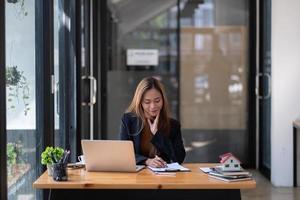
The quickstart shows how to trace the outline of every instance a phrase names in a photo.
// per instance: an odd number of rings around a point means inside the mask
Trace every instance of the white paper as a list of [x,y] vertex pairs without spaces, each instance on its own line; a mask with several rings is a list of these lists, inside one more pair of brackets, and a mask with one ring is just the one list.
[[203,167],[199,169],[205,173],[208,173],[212,171],[213,170],[209,167]]
[[189,169],[184,167],[176,162],[174,163],[167,164],[167,167],[161,168],[156,168],[148,166],[148,169],[149,167],[152,171],[157,172],[165,172],[180,171],[190,171]]

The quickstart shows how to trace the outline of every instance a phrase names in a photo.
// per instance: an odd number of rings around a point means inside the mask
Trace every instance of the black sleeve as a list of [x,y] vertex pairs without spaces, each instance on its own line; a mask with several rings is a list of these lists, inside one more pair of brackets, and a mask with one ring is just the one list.
[[128,123],[129,123],[128,120],[129,119],[126,119],[125,113],[122,117],[119,131],[119,136],[121,140],[130,140],[129,134],[130,135]]
[[160,153],[164,155],[165,159],[170,162],[176,162],[181,163],[184,161],[186,153],[185,150],[182,138],[181,131],[180,123],[179,122],[174,120],[171,124],[171,128],[169,137],[167,137],[162,133],[159,131],[153,136],[152,141],[153,145],[157,148]]
[[138,153],[138,149],[137,151],[136,146],[133,137],[136,133],[132,133],[129,131],[133,128],[129,127],[131,126],[130,117],[128,115],[124,114],[122,117],[121,122],[119,133],[119,136],[121,140],[129,140],[133,141],[134,145],[134,149],[135,153],[136,164],[144,164],[145,160],[148,158]]

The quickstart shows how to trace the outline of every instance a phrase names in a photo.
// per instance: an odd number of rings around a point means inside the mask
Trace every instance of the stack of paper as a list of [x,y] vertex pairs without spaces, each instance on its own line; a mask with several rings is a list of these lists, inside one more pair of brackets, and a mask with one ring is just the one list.
[[243,169],[242,169],[239,171],[223,171],[222,168],[218,167],[204,168],[200,168],[202,171],[208,174],[208,176],[216,179],[229,182],[242,181],[248,180],[252,180],[252,174],[249,172]]

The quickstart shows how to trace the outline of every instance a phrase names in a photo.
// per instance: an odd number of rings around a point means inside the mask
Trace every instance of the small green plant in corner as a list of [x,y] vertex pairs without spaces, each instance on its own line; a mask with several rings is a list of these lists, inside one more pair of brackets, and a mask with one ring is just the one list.
[[7,169],[8,175],[12,175],[12,170],[14,164],[15,166],[17,159],[17,153],[15,147],[16,146],[12,143],[7,143]]
[[52,165],[54,163],[59,161],[62,157],[64,153],[64,149],[59,147],[49,147],[49,146],[42,152],[41,157],[41,164],[44,165]]
[[16,146],[12,143],[8,143],[7,146],[7,166],[11,166],[15,164],[16,164],[17,154],[15,147]]

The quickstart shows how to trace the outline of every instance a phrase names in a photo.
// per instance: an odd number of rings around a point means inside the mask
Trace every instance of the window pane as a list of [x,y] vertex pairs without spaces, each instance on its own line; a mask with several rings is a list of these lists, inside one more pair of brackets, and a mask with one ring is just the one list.
[[201,1],[181,1],[181,39],[180,94],[180,117],[187,149],[188,151],[187,161],[206,162],[218,162],[218,156],[226,152],[232,152],[245,163],[249,160],[247,157],[249,132],[247,127],[248,107],[248,41],[248,14],[249,16],[248,0],[203,0]]
[[[108,22],[109,26],[108,30],[108,56],[109,56],[107,76],[107,129],[107,139],[115,139],[119,137],[118,132],[121,117],[132,99],[134,91],[139,81],[146,76],[155,76],[160,79],[165,86],[166,91],[170,105],[171,113],[174,118],[178,118],[178,63],[177,44],[178,40],[177,17],[178,11],[177,2],[172,0],[156,1],[138,0],[140,1],[131,1],[125,5],[123,1],[114,1],[110,0],[108,3],[110,12],[112,15]],[[139,55],[150,53],[148,52],[155,52],[152,60]],[[134,51],[138,52],[132,58],[130,54]]]
[[31,186],[36,177],[36,167],[37,163],[36,156],[36,142],[35,91],[35,0],[21,0],[19,1],[6,1],[6,73],[7,127],[7,163],[8,199],[35,199],[35,192]]
[[75,20],[75,1],[67,1],[53,0],[53,6],[54,14],[53,18],[54,36],[54,68],[55,86],[54,101],[55,99],[54,108],[55,126],[54,145],[65,149],[67,148],[74,152],[71,156],[74,161],[76,149],[76,60],[75,51],[76,53],[75,36],[76,25]]
[[54,70],[55,82],[55,86],[54,101],[55,99],[54,108],[54,116],[55,122],[54,120],[55,128],[55,146],[63,147],[64,145],[65,137],[64,139],[63,134],[60,134],[60,129],[59,131],[60,123],[59,125],[60,121],[59,115],[60,111],[59,96],[59,69],[59,37],[60,17],[60,9],[59,2],[58,0],[54,0],[53,4],[54,6],[54,56]]

